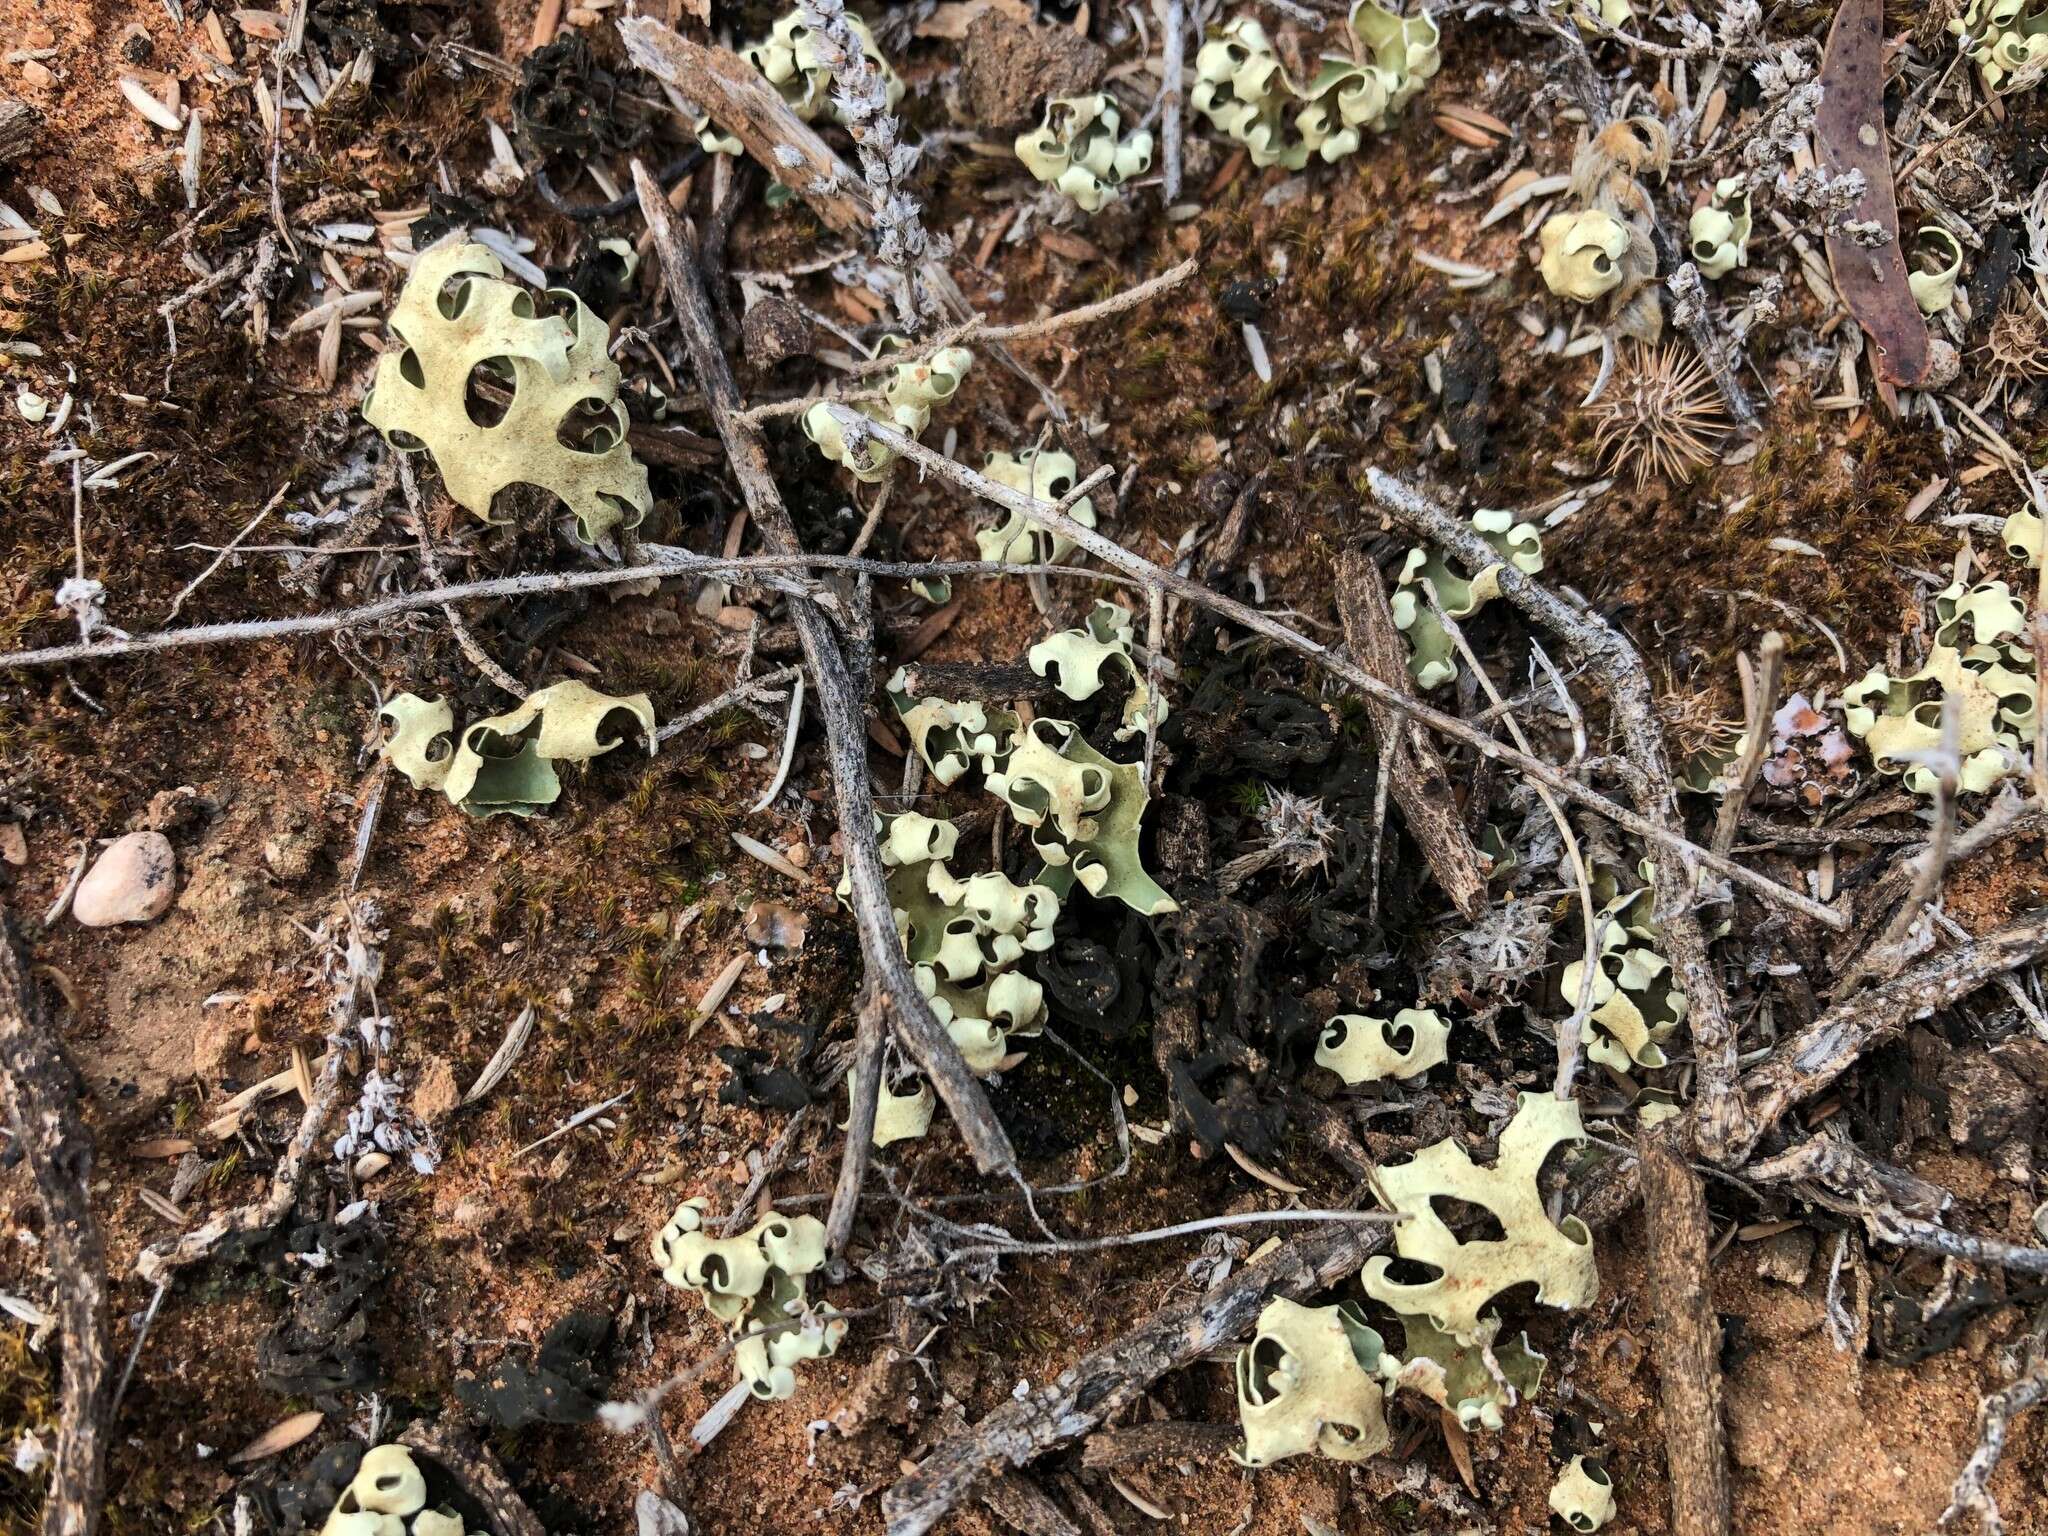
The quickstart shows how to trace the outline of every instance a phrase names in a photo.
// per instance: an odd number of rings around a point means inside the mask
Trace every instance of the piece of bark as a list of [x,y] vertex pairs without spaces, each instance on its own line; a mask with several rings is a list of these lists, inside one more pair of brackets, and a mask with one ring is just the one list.
[[33,148],[42,120],[41,114],[27,103],[4,93],[0,93],[0,165],[25,156]]
[[1891,237],[1880,245],[1862,245],[1838,224],[1824,239],[1831,272],[1845,306],[1875,344],[1877,378],[1892,385],[1915,388],[1927,379],[1931,358],[1927,324],[1911,292],[1901,239],[1883,107],[1883,0],[1845,0],[1834,16],[1820,71],[1821,97],[1815,120],[1815,149],[1823,170],[1834,179],[1856,170],[1865,178],[1865,191],[1850,211],[1850,221],[1879,227]]
[[1741,1081],[1750,1119],[1745,1138],[1731,1148],[1737,1160],[1746,1158],[1766,1130],[1788,1111],[1831,1084],[1866,1051],[1898,1037],[1908,1025],[1965,996],[2006,972],[2028,964],[2048,951],[2048,908],[2041,908],[1983,938],[1928,958],[1887,982],[1835,1005],[1795,1036],[1783,1041]]
[[1685,1159],[1683,1124],[1669,1123],[1639,1138],[1639,1174],[1648,1239],[1646,1295],[1657,1330],[1655,1349],[1670,1499],[1672,1536],[1726,1536],[1730,1518],[1730,1494],[1719,1360],[1720,1332],[1709,1290],[1708,1259],[1711,1235],[1701,1179]]
[[[1486,908],[1486,863],[1466,832],[1442,754],[1431,738],[1396,714],[1392,707],[1368,697],[1364,705],[1376,740],[1390,744],[1391,795],[1441,888],[1466,920],[1476,920]],[[1409,689],[1407,648],[1396,626],[1382,577],[1376,565],[1359,549],[1346,549],[1338,559],[1336,592],[1347,646],[1359,665],[1387,685]]]
[[1100,1470],[1163,1462],[1207,1465],[1216,1462],[1243,1439],[1240,1429],[1234,1425],[1194,1421],[1165,1421],[1102,1430],[1089,1437],[1083,1447],[1082,1459],[1084,1467]]
[[751,66],[727,49],[698,44],[647,17],[629,17],[619,23],[619,31],[632,62],[668,85],[740,140],[751,158],[815,210],[828,226],[843,236],[865,235],[873,220],[865,183],[847,171],[818,135],[791,110],[778,92]]
[[29,968],[4,911],[0,908],[0,1069],[4,1069],[9,1110],[45,1216],[41,1256],[55,1278],[61,1340],[62,1389],[56,1436],[40,1529],[44,1536],[93,1536],[100,1518],[105,1490],[106,1425],[113,1382],[109,1354],[108,1290],[103,1245],[89,1201],[94,1147],[79,1109],[77,1081],[56,1028],[29,977]]
[[1058,697],[1054,684],[1025,665],[1010,663],[916,663],[905,667],[904,692],[914,699],[930,698],[951,701],[973,701],[1006,704],[1025,701],[1038,702]]
[[[874,830],[876,816],[866,753],[866,718],[831,625],[820,606],[810,597],[791,597],[789,607],[819,699],[827,730],[836,807],[869,993],[879,999],[895,1036],[947,1106],[979,1171],[1021,1181],[1015,1154],[982,1086],[917,988],[894,924]],[[750,515],[772,552],[789,555],[801,550],[792,521],[776,487],[759,431],[739,417],[740,403],[727,360],[719,350],[708,297],[664,195],[644,166],[635,160],[633,176],[684,342]],[[849,1137],[847,1161],[865,1169],[869,1138]],[[861,1081],[879,1082],[879,1074],[856,1065]]]
[[547,1536],[543,1527],[518,1494],[493,1454],[467,1433],[416,1420],[399,1436],[400,1442],[443,1466],[490,1517],[492,1536]]

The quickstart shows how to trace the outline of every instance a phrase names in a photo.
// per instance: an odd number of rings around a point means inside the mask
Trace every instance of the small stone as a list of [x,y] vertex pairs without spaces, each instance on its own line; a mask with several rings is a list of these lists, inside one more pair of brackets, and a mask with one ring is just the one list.
[[223,1007],[205,1010],[193,1040],[193,1072],[204,1082],[213,1082],[224,1074],[246,1032],[246,1024],[234,1009]]
[[22,63],[20,72],[24,84],[35,89],[46,89],[54,84],[54,74],[40,61],[30,60]]
[[73,899],[73,914],[84,927],[102,927],[151,921],[168,909],[176,890],[176,860],[171,844],[160,832],[132,832],[114,841],[103,852],[82,881]]
[[1109,58],[1103,49],[1068,27],[1036,25],[991,8],[976,16],[969,25],[962,50],[961,83],[969,118],[985,136],[999,136],[1037,121],[1047,97],[1080,95],[1093,89],[1101,79]]
[[809,850],[808,845],[800,842],[790,844],[785,850],[785,857],[794,865],[799,868],[807,867],[809,860]]
[[460,1103],[461,1092],[453,1067],[444,1057],[430,1056],[422,1067],[412,1096],[413,1108],[423,1121],[433,1125],[451,1114]]
[[1778,1283],[1796,1287],[1804,1284],[1810,1273],[1816,1250],[1815,1236],[1810,1228],[1799,1227],[1772,1235],[1759,1243],[1756,1260],[1759,1277]]
[[18,823],[0,824],[0,858],[10,865],[20,867],[26,863],[28,855],[25,834]]

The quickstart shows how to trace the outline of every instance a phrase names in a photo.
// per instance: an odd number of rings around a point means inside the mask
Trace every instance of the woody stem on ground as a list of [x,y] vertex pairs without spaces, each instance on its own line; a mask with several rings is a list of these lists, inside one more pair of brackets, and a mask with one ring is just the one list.
[[[947,1105],[979,1170],[1022,1182],[1014,1152],[983,1090],[914,982],[895,925],[876,836],[874,798],[867,765],[865,713],[836,636],[820,605],[810,596],[795,596],[789,604],[827,729],[836,805],[852,906],[867,974],[867,1003],[882,1009],[895,1036]],[[786,556],[800,552],[794,526],[770,472],[759,432],[738,418],[740,403],[727,361],[717,346],[715,326],[697,267],[663,195],[642,164],[633,163],[635,183],[681,334],[752,521],[773,551]],[[868,1138],[852,1135],[846,1162],[864,1170]],[[879,1067],[855,1075],[879,1092]]]
[[109,1348],[108,1290],[102,1241],[90,1203],[93,1145],[79,1109],[76,1080],[55,1026],[34,987],[4,910],[0,910],[0,1069],[4,1069],[7,1104],[44,1213],[44,1257],[55,1281],[62,1345],[62,1391],[54,1456],[40,1528],[43,1536],[94,1536],[103,1505],[109,1402],[113,1386]]

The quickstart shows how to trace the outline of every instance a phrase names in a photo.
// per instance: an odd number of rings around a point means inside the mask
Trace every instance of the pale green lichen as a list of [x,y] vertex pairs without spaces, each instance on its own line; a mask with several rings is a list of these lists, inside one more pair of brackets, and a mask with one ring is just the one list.
[[[398,344],[384,352],[362,414],[400,452],[428,451],[454,501],[489,522],[496,494],[514,484],[533,484],[554,494],[575,513],[582,538],[593,543],[620,525],[635,527],[653,506],[647,473],[627,445],[628,416],[618,396],[621,370],[609,359],[609,328],[569,289],[550,289],[547,297],[565,313],[540,313],[530,292],[504,279],[501,261],[481,245],[450,244],[419,254],[389,322]],[[500,418],[485,426],[472,416],[472,374],[511,394]]]
[[1603,1467],[1576,1455],[1559,1476],[1548,1497],[1548,1507],[1576,1531],[1588,1533],[1596,1531],[1613,1518],[1616,1508],[1611,1482]]
[[1120,139],[1121,115],[1113,99],[1104,92],[1075,97],[1056,97],[1048,99],[1040,126],[1017,137],[1013,145],[1018,158],[1038,181],[1054,185],[1084,211],[1094,213],[1116,198],[1123,183],[1150,169],[1153,144],[1151,132],[1142,129]]
[[[1114,603],[1098,602],[1081,628],[1062,631],[1030,648],[1026,661],[1035,673],[1052,681],[1064,698],[1083,703],[1099,693],[1105,682],[1104,669],[1123,672],[1130,685],[1114,737],[1121,742],[1144,732],[1151,695],[1143,671],[1132,658],[1132,617],[1129,611]],[[1169,712],[1162,701],[1156,712],[1161,723]]]
[[1710,202],[1691,213],[1688,231],[1690,252],[1702,275],[1715,280],[1747,264],[1747,247],[1752,231],[1752,215],[1746,179],[1735,175],[1715,182]]
[[1042,884],[1019,886],[998,871],[957,878],[946,865],[958,845],[953,824],[908,812],[880,820],[882,861],[897,928],[917,986],[973,1071],[994,1071],[1009,1057],[1011,1037],[1034,1035],[1046,1016],[1041,986],[1016,968],[1026,955],[1049,949],[1061,903],[1053,890]]
[[[929,424],[933,410],[953,398],[972,364],[972,354],[965,348],[952,346],[939,349],[928,358],[899,365],[893,369],[881,403],[869,402],[857,406],[860,414],[918,438]],[[830,405],[820,403],[811,407],[802,418],[803,430],[828,460],[843,464],[863,483],[879,482],[896,456],[894,450],[875,440],[848,433]],[[882,339],[881,353],[902,349],[903,338],[891,335]]]
[[[1446,1061],[1450,1026],[1434,1010],[1400,1008],[1391,1020],[1367,1015],[1338,1015],[1327,1021],[1314,1053],[1314,1062],[1335,1072],[1349,1086],[1377,1080],[1412,1078]],[[1410,1038],[1405,1049],[1395,1046],[1392,1035],[1405,1030]]]
[[2041,0],[1972,0],[1968,7],[1948,23],[1948,29],[1958,37],[1961,50],[1977,65],[1987,89],[1999,94],[2009,94],[2039,83],[2048,72],[2048,4]]
[[[848,121],[834,98],[832,71],[820,60],[814,35],[799,11],[793,10],[774,22],[768,36],[738,50],[742,57],[774,85],[792,111],[807,123],[823,116],[844,127]],[[905,96],[905,85],[881,52],[866,22],[849,11],[845,18],[868,61],[883,79],[887,110],[893,112]]]
[[[1361,1276],[1367,1294],[1399,1312],[1425,1315],[1432,1326],[1466,1344],[1477,1340],[1482,1328],[1481,1309],[1498,1293],[1516,1284],[1535,1283],[1539,1302],[1566,1309],[1589,1305],[1599,1290],[1590,1230],[1575,1216],[1551,1223],[1536,1177],[1554,1147],[1584,1139],[1576,1102],[1524,1092],[1512,1121],[1502,1134],[1494,1167],[1478,1168],[1458,1141],[1447,1139],[1424,1149],[1406,1164],[1378,1168],[1374,1182],[1385,1204],[1408,1218],[1394,1229],[1394,1246],[1399,1257],[1436,1268],[1437,1277],[1418,1283],[1389,1279],[1390,1258],[1381,1255],[1368,1261]],[[1497,1219],[1505,1237],[1460,1241],[1438,1215],[1433,1202],[1443,1196],[1483,1206]]]
[[1235,1374],[1240,1420],[1246,1442],[1232,1453],[1245,1466],[1259,1467],[1312,1450],[1338,1461],[1358,1461],[1385,1450],[1390,1443],[1382,1389],[1375,1377],[1381,1366],[1382,1341],[1353,1304],[1309,1308],[1285,1299],[1274,1299],[1260,1314],[1253,1339],[1237,1355]]
[[[706,1202],[700,1197],[684,1201],[652,1240],[653,1255],[667,1284],[699,1294],[711,1314],[732,1329],[738,1340],[734,1351],[738,1377],[757,1399],[784,1400],[795,1392],[795,1364],[835,1353],[848,1328],[847,1320],[828,1305],[808,1303],[805,1278],[825,1263],[825,1230],[817,1217],[769,1214],[744,1233],[728,1239],[714,1239],[702,1231]],[[760,1330],[781,1324],[795,1324],[766,1334]]]
[[[983,473],[1000,484],[1043,501],[1056,502],[1074,486],[1078,472],[1074,458],[1063,452],[1026,448],[1014,454],[998,453],[988,455]],[[1001,525],[977,533],[976,540],[981,559],[1015,564],[1053,564],[1064,560],[1074,547],[1071,539],[1050,531],[1012,507]],[[1092,498],[1082,497],[1066,510],[1074,522],[1093,530],[1097,523]]]
[[1501,1343],[1497,1339],[1501,1325],[1497,1317],[1482,1318],[1470,1343],[1461,1343],[1418,1314],[1401,1314],[1405,1360],[1389,1353],[1382,1357],[1380,1371],[1390,1391],[1412,1390],[1455,1415],[1462,1429],[1501,1430],[1506,1410],[1538,1389],[1547,1358],[1530,1347],[1526,1333]]
[[1537,232],[1540,248],[1539,271],[1551,293],[1588,305],[1619,287],[1627,274],[1623,261],[1634,239],[1628,226],[1601,208],[1584,208],[1550,215]]
[[364,1452],[356,1471],[321,1527],[321,1536],[465,1536],[461,1518],[447,1509],[426,1509],[427,1483],[409,1448],[398,1444],[381,1444]]
[[1440,68],[1439,31],[1428,16],[1402,17],[1373,3],[1354,5],[1351,21],[1360,55],[1326,54],[1306,91],[1290,79],[1262,25],[1248,14],[1234,18],[1198,49],[1191,105],[1220,132],[1246,147],[1254,165],[1303,169],[1312,154],[1332,163],[1359,150],[1365,133],[1382,131]]
[[1005,766],[988,777],[988,788],[1004,800],[1019,823],[1031,831],[1033,845],[1046,865],[1039,878],[1058,892],[1076,880],[1090,895],[1119,900],[1147,917],[1178,910],[1170,896],[1144,871],[1138,846],[1143,814],[1149,799],[1139,767],[1113,762],[1091,747],[1072,723],[1042,718],[1032,722],[1016,738]]
[[[884,1148],[897,1141],[921,1138],[928,1133],[935,1111],[936,1097],[929,1085],[921,1081],[908,1093],[897,1093],[885,1079],[880,1085],[871,1138],[873,1147]],[[847,1080],[851,1095],[854,1073],[849,1068]]]
[[1880,771],[1901,773],[1908,790],[1930,797],[1937,789],[1937,773],[1920,759],[1940,746],[1943,699],[1954,695],[1958,704],[1959,788],[1980,793],[2019,768],[2034,732],[2036,708],[2033,656],[2024,639],[2026,611],[2003,581],[1989,581],[1967,588],[1955,582],[1935,598],[1936,630],[1925,664],[1916,672],[1896,680],[1878,666],[1842,692],[1849,733],[1864,741]]
[[1963,248],[1958,238],[1946,228],[1935,223],[1921,226],[1915,240],[1914,264],[1908,272],[1908,287],[1923,314],[1934,315],[1953,305],[1956,286],[1963,262]]
[[[1428,691],[1452,680],[1458,675],[1455,646],[1423,595],[1423,583],[1429,583],[1448,617],[1462,622],[1498,595],[1500,564],[1491,565],[1468,579],[1454,571],[1438,552],[1416,546],[1409,551],[1390,599],[1395,625],[1408,636],[1411,673],[1418,687]],[[1544,569],[1540,533],[1534,523],[1518,523],[1510,511],[1482,510],[1472,515],[1471,526],[1498,552],[1504,562],[1525,573],[1534,574]]]
[[[1668,1064],[1662,1047],[1677,1031],[1686,1016],[1687,999],[1671,984],[1669,963],[1646,944],[1634,944],[1615,907],[1602,914],[1618,918],[1604,926],[1591,993],[1592,1008],[1580,1031],[1589,1059],[1625,1073],[1633,1067],[1659,1068]],[[1586,967],[1582,957],[1567,964],[1560,983],[1567,1006],[1577,1009]],[[1633,895],[1621,904],[1623,910],[1638,899]]]
[[467,814],[478,818],[495,814],[533,815],[559,798],[560,782],[555,763],[587,761],[616,749],[636,727],[653,750],[655,717],[647,695],[609,696],[572,679],[536,691],[513,711],[470,723],[451,752],[446,745],[453,726],[453,710],[443,701],[428,701],[409,694],[394,695],[379,713],[394,729],[382,748],[393,766],[418,788],[439,790]]
[[2038,569],[2041,565],[2043,549],[2043,520],[2035,511],[2024,507],[2008,516],[2001,525],[2001,538],[2009,554],[2025,563],[2030,568]]

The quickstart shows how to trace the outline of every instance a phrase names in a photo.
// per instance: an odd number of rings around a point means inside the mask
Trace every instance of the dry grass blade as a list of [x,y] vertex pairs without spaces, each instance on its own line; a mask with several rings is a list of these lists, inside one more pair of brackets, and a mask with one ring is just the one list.
[[535,1009],[529,1003],[512,1021],[501,1044],[475,1081],[464,1094],[461,1103],[466,1106],[475,1103],[491,1091],[507,1074],[524,1050],[531,1037],[536,1016]]
[[1676,484],[1689,480],[1699,469],[1712,462],[1729,429],[1719,388],[1702,360],[1675,347],[1633,345],[1616,367],[1601,401],[1590,408],[1596,422],[1595,448],[1608,472],[1629,471],[1639,489],[1655,476]]

